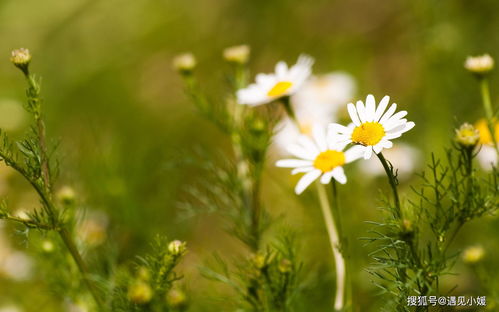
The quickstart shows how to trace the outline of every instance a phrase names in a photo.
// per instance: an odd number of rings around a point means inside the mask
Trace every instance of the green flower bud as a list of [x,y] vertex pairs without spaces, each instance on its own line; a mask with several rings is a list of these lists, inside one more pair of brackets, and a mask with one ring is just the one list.
[[10,59],[13,64],[20,69],[25,73],[27,73],[27,70],[32,57],[28,49],[22,48],[18,48],[20,49],[13,50],[11,53],[11,57]]
[[284,258],[283,260],[282,258],[278,265],[278,269],[282,274],[291,272],[292,268],[292,262],[288,259]]
[[178,256],[182,254],[186,251],[186,243],[179,240],[175,240],[171,242],[170,242],[168,246],[168,250],[170,254],[174,256]]
[[240,64],[246,64],[248,61],[250,54],[250,47],[247,45],[240,45],[238,46],[234,46],[226,48],[223,52],[224,59],[229,62],[231,63]]
[[472,125],[467,123],[462,124],[459,129],[456,129],[456,134],[455,139],[458,144],[464,147],[473,147],[477,145],[480,139],[480,134],[478,130]]
[[484,75],[490,72],[494,67],[494,59],[488,54],[483,54],[485,55],[477,56],[473,56],[475,57],[469,56],[466,60],[465,65],[464,65],[467,70],[475,74],[482,75]]
[[175,57],[173,61],[173,66],[179,73],[184,74],[190,74],[195,69],[196,65],[196,60],[193,54],[191,53],[185,53]]
[[178,289],[171,289],[166,295],[166,301],[169,306],[176,309],[182,308],[186,306],[187,304],[187,298],[186,294],[182,291]]
[[151,300],[153,293],[151,288],[147,283],[140,281],[136,281],[138,282],[135,282],[129,287],[127,297],[128,295],[128,298],[131,302],[139,304],[143,304],[147,303]]

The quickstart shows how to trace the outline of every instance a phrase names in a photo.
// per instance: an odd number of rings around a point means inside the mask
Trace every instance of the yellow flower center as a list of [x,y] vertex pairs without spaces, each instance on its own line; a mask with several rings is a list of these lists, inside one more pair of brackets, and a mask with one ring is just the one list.
[[277,83],[276,83],[270,91],[268,91],[267,95],[271,97],[276,97],[281,96],[294,84],[288,81],[281,81]]
[[380,123],[376,122],[366,122],[356,127],[353,131],[351,138],[354,143],[361,144],[365,146],[371,146],[375,145],[380,142],[383,137],[385,136],[385,132],[383,127]]
[[[484,119],[480,119],[475,125],[475,127],[479,132],[480,137],[479,142],[481,144],[492,144],[493,142],[490,131],[489,130],[487,121]],[[495,125],[495,137],[498,142],[499,142],[499,122],[496,121],[494,127]]]
[[317,169],[321,170],[322,172],[326,172],[330,171],[339,166],[342,166],[345,162],[345,156],[343,152],[336,151],[330,150],[322,152],[318,155],[314,161],[313,166]]

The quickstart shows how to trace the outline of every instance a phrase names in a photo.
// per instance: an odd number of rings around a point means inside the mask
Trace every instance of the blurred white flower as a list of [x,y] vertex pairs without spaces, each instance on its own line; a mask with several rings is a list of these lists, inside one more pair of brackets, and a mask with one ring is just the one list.
[[19,307],[15,305],[3,305],[5,306],[0,306],[0,312],[22,312],[23,310]]
[[250,47],[247,45],[237,45],[239,46],[234,46],[226,48],[223,52],[223,55],[225,59],[229,62],[240,64],[244,64],[248,61],[250,54]]
[[305,55],[301,55],[296,64],[290,67],[283,61],[278,62],[275,67],[275,73],[267,74],[260,73],[256,77],[256,82],[243,89],[237,90],[237,95],[238,103],[253,106],[265,104],[273,101],[284,96],[290,96],[299,90],[310,76],[311,74],[311,70],[314,60],[309,56]]
[[[384,155],[393,165],[397,171],[399,180],[404,180],[408,178],[420,167],[421,157],[421,152],[417,149],[407,144],[401,143],[403,144],[398,144],[392,148],[385,151]],[[381,163],[375,158],[370,159],[359,163],[359,168],[365,175],[374,177],[379,176],[384,176],[386,173]]]
[[107,237],[107,227],[109,222],[107,214],[102,211],[91,211],[87,213],[84,219],[79,225],[77,229],[78,237],[84,242],[90,246],[94,247],[100,245],[106,241]]
[[356,89],[356,85],[353,77],[343,72],[333,72],[328,74],[319,76],[315,76],[308,80],[304,85],[296,94],[291,97],[291,104],[300,127],[299,130],[294,121],[287,117],[282,120],[276,127],[276,132],[273,143],[279,154],[287,153],[286,147],[293,143],[299,135],[305,134],[310,136],[312,125],[316,125],[326,127],[327,124],[336,121],[338,111],[346,107],[346,103],[351,100],[354,95]]
[[400,136],[414,127],[415,123],[402,118],[407,115],[407,111],[402,111],[395,113],[397,108],[397,104],[393,103],[387,111],[390,98],[386,96],[382,99],[377,108],[374,96],[368,94],[365,105],[362,101],[357,101],[356,105],[350,102],[347,106],[348,112],[353,122],[347,127],[334,123],[329,125],[330,130],[335,133],[338,141],[345,144],[353,143],[363,147],[365,160],[371,158],[373,152],[377,154],[384,149],[390,149],[393,145],[392,140]]
[[[478,131],[480,136],[479,142],[480,146],[480,149],[477,155],[477,159],[480,165],[483,169],[488,171],[492,170],[493,166],[497,166],[498,161],[498,157],[497,152],[493,144],[492,137],[485,119],[481,119],[475,123],[475,127]],[[499,140],[499,122],[496,122],[494,126],[496,140]]]
[[488,54],[483,54],[485,55],[475,56],[470,56],[466,58],[465,65],[464,65],[466,69],[473,73],[479,74],[483,74],[488,72],[492,70],[494,67],[494,59]]
[[23,252],[19,251],[12,251],[7,253],[3,259],[0,259],[0,270],[3,274],[12,279],[18,281],[22,281],[27,280],[31,277],[32,273],[33,263],[31,258]]
[[343,169],[343,165],[351,162],[361,157],[363,149],[359,146],[353,146],[345,152],[343,151],[347,144],[338,144],[330,133],[326,133],[325,128],[314,125],[312,133],[313,139],[308,136],[303,135],[298,137],[296,144],[293,144],[288,147],[289,152],[299,159],[285,159],[277,161],[276,166],[286,168],[293,168],[291,174],[305,173],[296,185],[295,190],[296,194],[300,194],[314,181],[320,177],[321,184],[328,184],[332,178],[342,184],[346,183],[347,179]]
[[498,158],[496,149],[492,146],[488,145],[482,145],[477,155],[477,159],[481,167],[485,170],[489,171],[498,164]]

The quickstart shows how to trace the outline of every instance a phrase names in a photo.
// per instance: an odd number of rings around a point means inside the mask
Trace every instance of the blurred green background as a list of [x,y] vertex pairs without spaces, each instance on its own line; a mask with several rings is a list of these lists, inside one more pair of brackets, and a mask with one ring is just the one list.
[[[213,125],[201,118],[184,94],[182,82],[171,66],[171,60],[178,52],[193,51],[199,60],[198,74],[206,90],[225,91],[222,51],[227,46],[245,43],[252,47],[252,72],[270,72],[278,59],[293,62],[300,53],[308,53],[316,58],[314,73],[342,70],[354,76],[358,84],[358,99],[371,92],[378,97],[388,94],[406,110],[418,126],[402,139],[418,147],[426,160],[431,151],[441,155],[456,125],[465,121],[473,122],[482,116],[478,87],[472,76],[462,68],[466,56],[486,52],[499,57],[499,2],[495,0],[414,1],[392,0],[379,1],[203,0],[108,0],[38,1],[0,0],[0,124],[13,136],[24,134],[29,125],[28,116],[18,109],[24,100],[25,81],[9,60],[10,50],[20,47],[29,48],[33,55],[32,70],[42,77],[48,135],[60,143],[61,183],[75,188],[84,207],[107,214],[107,240],[113,243],[118,262],[125,263],[146,250],[156,232],[188,241],[190,252],[182,267],[194,304],[193,311],[218,311],[228,309],[205,293],[212,283],[201,279],[197,270],[214,250],[229,257],[240,251],[240,244],[225,233],[217,216],[205,216],[186,220],[178,218],[178,204],[186,187],[198,180],[194,154],[199,147],[214,153],[228,147],[228,141]],[[307,290],[309,303],[315,311],[327,311],[333,284],[325,231],[311,193],[298,200],[291,190],[287,172],[269,168],[264,185],[265,203],[274,214],[284,213],[285,221],[300,232],[303,255],[313,275],[322,276]],[[368,250],[357,238],[365,235],[368,228],[362,221],[381,219],[372,199],[386,186],[383,179],[366,180],[352,172],[350,183],[341,189],[344,202],[346,228],[353,249],[356,272],[355,297],[362,307],[359,311],[374,311],[381,301],[363,269],[369,264]],[[33,279],[18,281],[5,276],[0,278],[0,305],[14,303],[26,311],[52,311],[50,291],[36,273]],[[484,238],[497,236],[497,220],[489,220],[484,224],[471,224],[459,238],[456,249],[481,242],[486,247],[491,264],[497,259],[497,242]],[[9,173],[1,166],[0,196],[7,197],[13,209],[24,209],[33,204],[34,196],[15,174]],[[461,267],[460,293],[475,292],[476,281],[471,273]],[[16,249],[24,250],[28,247],[7,231],[6,235]],[[497,77],[493,74],[491,87],[493,103],[498,99]],[[24,289],[30,289],[32,296],[27,298]]]

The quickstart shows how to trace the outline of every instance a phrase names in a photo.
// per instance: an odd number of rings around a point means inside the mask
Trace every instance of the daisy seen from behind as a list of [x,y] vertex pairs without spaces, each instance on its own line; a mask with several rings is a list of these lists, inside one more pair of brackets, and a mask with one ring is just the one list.
[[348,143],[339,143],[334,140],[335,136],[332,132],[328,131],[328,134],[322,127],[314,126],[312,132],[312,138],[305,135],[299,136],[296,143],[289,146],[288,151],[297,158],[293,159],[285,159],[277,161],[276,166],[286,168],[293,168],[292,174],[305,173],[298,182],[295,188],[296,194],[301,194],[311,183],[320,178],[321,184],[328,184],[333,178],[341,184],[345,184],[347,180],[342,166],[362,157],[363,149],[358,146],[354,146],[344,152],[343,151]]
[[239,104],[254,106],[265,104],[271,102],[284,96],[289,96],[293,94],[301,87],[311,74],[314,61],[310,56],[305,55],[301,55],[298,59],[296,64],[290,67],[285,62],[281,61],[276,64],[274,73],[268,74],[261,73],[256,76],[255,83],[251,84],[247,87],[237,91],[237,99]]
[[389,96],[384,96],[377,107],[376,106],[374,95],[367,95],[365,106],[362,101],[357,101],[356,105],[350,102],[347,106],[348,112],[353,122],[347,127],[334,123],[329,125],[329,131],[336,133],[336,138],[339,143],[345,144],[352,143],[360,146],[363,150],[364,159],[370,159],[373,153],[379,154],[384,149],[393,147],[391,140],[397,138],[414,127],[415,123],[404,118],[407,114],[407,111],[402,111],[396,112],[397,104],[393,103],[386,111],[390,100]]

